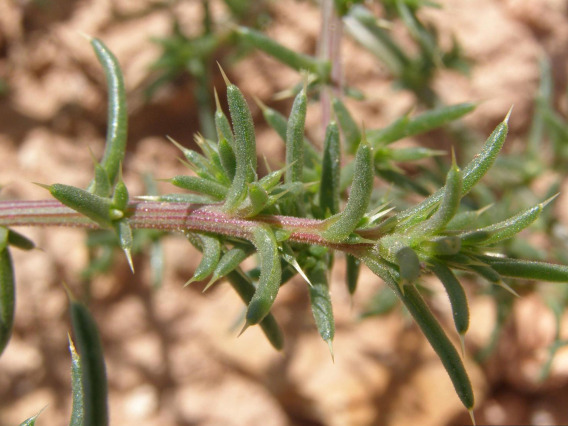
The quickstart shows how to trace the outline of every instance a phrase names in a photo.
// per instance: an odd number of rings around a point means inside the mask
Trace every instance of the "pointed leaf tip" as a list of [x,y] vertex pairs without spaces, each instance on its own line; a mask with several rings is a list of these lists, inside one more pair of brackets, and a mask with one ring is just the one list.
[[36,182],[32,182],[33,184],[38,186],[49,191],[51,191],[51,186],[49,185],[44,184]]
[[247,323],[246,321],[243,327],[239,333],[237,337],[237,338],[241,336],[251,324],[247,321]]
[[84,38],[89,42],[93,42],[91,41],[95,38],[84,32],[79,30],[79,31],[76,32],[82,37]]
[[511,287],[502,280],[501,280],[495,284],[501,287],[506,290],[512,294],[517,297],[520,297],[520,295]]
[[463,333],[459,333],[460,347],[461,349],[462,357],[465,357],[465,334]]
[[546,206],[557,198],[560,194],[560,192],[558,192],[541,203],[539,204],[543,207],[542,208],[546,207]]
[[216,89],[216,87],[214,87],[214,95],[216,107],[217,111],[222,111],[222,110],[219,98],[218,93]]
[[135,272],[132,257],[130,248],[123,248],[123,251],[125,255],[129,266],[131,271],[134,275]]
[[336,362],[335,361],[334,356],[333,343],[331,339],[326,341],[328,345],[330,354],[332,359],[332,363]]
[[228,78],[220,63],[217,60],[217,64],[219,68],[226,85],[227,86],[231,86],[232,84]]
[[190,279],[186,281],[187,282],[183,285],[183,289],[184,288],[188,286],[194,282],[195,282],[194,277],[191,277]]
[[202,293],[205,293],[218,279],[219,278],[214,275],[206,285],[202,291]]
[[455,151],[454,147],[452,145],[451,150],[452,164],[452,168],[458,168],[457,163]]
[[268,107],[267,106],[261,99],[256,96],[253,96],[253,99],[255,103],[256,103],[260,110],[264,112]]
[[508,125],[510,117],[512,113],[514,106],[515,105],[512,105],[509,110],[506,116],[502,122]]
[[471,407],[469,410],[468,408],[468,412],[470,416],[473,426],[476,426],[476,423],[473,410]]
[[64,281],[62,281],[62,285],[68,297],[70,302],[77,302],[77,300],[70,288]]

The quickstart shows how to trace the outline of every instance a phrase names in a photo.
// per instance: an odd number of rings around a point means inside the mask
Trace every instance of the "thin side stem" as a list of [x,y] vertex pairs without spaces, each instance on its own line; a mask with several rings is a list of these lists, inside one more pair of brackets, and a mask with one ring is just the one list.
[[331,92],[336,96],[341,96],[343,88],[343,80],[341,62],[341,42],[343,31],[343,24],[342,20],[335,11],[333,0],[323,0],[321,4],[322,26],[320,34],[319,50],[318,55],[320,59],[330,62],[332,67],[331,72],[331,87],[323,87],[321,94],[322,118],[322,124],[324,132],[331,119]]

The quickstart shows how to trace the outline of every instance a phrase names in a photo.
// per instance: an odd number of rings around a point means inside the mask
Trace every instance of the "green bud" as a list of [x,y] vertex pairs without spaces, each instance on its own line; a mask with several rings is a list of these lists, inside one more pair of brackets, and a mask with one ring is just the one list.
[[409,247],[404,247],[399,250],[395,254],[397,263],[399,267],[401,283],[402,285],[414,283],[418,278],[420,274],[420,261],[415,251]]

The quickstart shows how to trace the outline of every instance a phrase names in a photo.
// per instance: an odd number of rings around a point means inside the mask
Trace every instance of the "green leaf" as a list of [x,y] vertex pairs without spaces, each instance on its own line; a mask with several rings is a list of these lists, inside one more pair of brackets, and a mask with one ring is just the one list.
[[[240,269],[236,269],[228,274],[227,277],[232,287],[246,304],[250,304],[251,301],[255,293],[255,288],[250,280]],[[282,332],[275,319],[271,313],[269,312],[259,324],[263,332],[273,347],[278,350],[282,350],[284,345],[284,340]]]
[[61,184],[54,184],[46,187],[50,192],[53,197],[72,209],[86,216],[101,226],[107,228],[112,227],[115,219],[112,215],[112,203],[110,199],[98,196],[82,189],[67,185]]
[[466,333],[469,327],[469,308],[466,294],[463,287],[452,271],[445,265],[437,261],[431,261],[430,268],[438,278],[443,285],[448,295],[452,309],[454,322],[457,332],[462,336]]
[[125,89],[122,73],[117,59],[107,47],[99,40],[95,38],[91,40],[91,44],[99,61],[104,69],[107,81],[108,105],[107,132],[105,148],[101,164],[107,172],[108,178],[112,185],[118,177],[120,171],[120,167],[124,160],[127,134],[127,124],[128,118]]
[[71,298],[70,305],[71,318],[76,345],[81,359],[82,380],[84,416],[84,426],[104,426],[108,425],[108,394],[106,372],[102,346],[96,324],[87,307]]
[[210,281],[204,289],[205,292],[214,282],[223,277],[224,277],[237,268],[253,251],[252,247],[244,246],[236,246],[231,249],[222,255],[213,272]]
[[322,233],[323,237],[334,242],[340,242],[346,240],[349,236],[356,228],[359,222],[365,214],[369,203],[373,185],[372,154],[370,146],[363,140],[358,149],[355,160],[355,174],[346,207],[342,212],[325,221],[329,226]]
[[360,260],[354,256],[347,254],[346,257],[346,278],[348,290],[352,296],[355,292],[356,288],[360,270]]
[[45,408],[44,406],[38,413],[22,422],[19,426],[35,426],[36,421],[39,416],[43,411]]
[[231,84],[223,72],[227,85],[227,97],[235,138],[235,149],[236,167],[234,179],[228,192],[225,200],[224,209],[229,213],[234,213],[247,194],[247,184],[257,180],[256,172],[257,168],[256,143],[252,116],[244,97],[240,90],[233,84]]
[[218,200],[222,200],[227,196],[228,188],[225,186],[215,182],[199,177],[193,176],[179,175],[169,180],[170,183],[178,187],[191,191],[210,196]]
[[[481,228],[471,231],[460,236],[463,244],[478,244],[482,242],[487,245],[496,243],[512,237],[533,223],[539,216],[544,208],[550,200],[547,200],[520,213],[506,220]],[[485,238],[482,237],[484,234]]]
[[554,264],[543,262],[531,261],[508,258],[503,258],[487,256],[483,256],[479,258],[499,274],[505,277],[538,280],[557,282],[564,282],[568,283],[568,267],[563,265]]
[[271,228],[267,225],[259,225],[253,229],[252,242],[257,250],[260,262],[261,272],[257,288],[249,304],[246,317],[246,323],[243,331],[249,326],[259,323],[269,312],[275,299],[280,287],[281,277],[281,266],[278,248],[278,244]]
[[188,235],[191,236],[190,241],[193,243],[196,239],[203,256],[201,261],[196,269],[192,278],[186,282],[186,286],[193,282],[202,280],[211,275],[217,266],[221,255],[221,243],[217,237],[210,236],[202,234],[194,234],[192,233]]
[[339,134],[338,128],[334,121],[327,126],[324,142],[323,156],[320,187],[319,198],[319,204],[324,218],[328,214],[333,215],[339,212],[340,192],[340,155],[341,157]]
[[229,121],[223,111],[218,97],[217,91],[215,89],[215,100],[216,104],[215,121],[218,139],[220,143],[223,138],[228,144],[232,149],[234,146],[234,136]]
[[[504,143],[508,132],[508,126],[509,112],[504,121],[498,125],[486,141],[480,153],[475,156],[466,167],[463,168],[461,174],[463,184],[462,189],[462,196],[466,195],[481,179],[493,165]],[[395,221],[399,222],[410,217],[414,216],[417,221],[429,212],[431,208],[437,204],[442,199],[445,192],[444,188],[440,189],[417,205],[401,212],[397,215]]]
[[35,248],[35,243],[23,235],[11,229],[8,229],[8,233],[7,240],[8,245],[24,250],[31,250]]
[[426,235],[431,235],[436,233],[443,229],[457,213],[460,203],[462,192],[462,178],[460,171],[455,162],[455,156],[452,165],[447,174],[445,186],[443,188],[443,194],[439,205],[435,213],[425,221],[419,224],[413,234]]
[[68,337],[69,341],[69,347],[72,359],[71,377],[72,387],[72,412],[69,426],[82,426],[84,423],[84,410],[83,403],[84,397],[82,385],[82,377],[81,360],[69,335]]
[[12,333],[15,309],[15,283],[14,274],[11,256],[8,248],[6,247],[0,249],[0,354],[4,351],[10,339]]
[[463,404],[468,410],[472,410],[474,405],[474,398],[472,386],[464,366],[457,351],[428,307],[414,286],[406,286],[403,294],[398,286],[399,279],[396,270],[372,255],[365,255],[361,259],[369,268],[374,273],[386,282],[397,295],[421,329],[442,362],[453,384],[457,394]]
[[306,90],[304,87],[296,97],[293,104],[287,126],[286,139],[286,164],[285,183],[299,182],[303,182],[304,156],[304,129],[307,107],[307,101]]
[[327,276],[327,267],[326,263],[319,260],[315,267],[306,271],[308,277],[312,285],[308,287],[310,298],[310,303],[315,322],[321,338],[331,346],[335,332],[335,326]]

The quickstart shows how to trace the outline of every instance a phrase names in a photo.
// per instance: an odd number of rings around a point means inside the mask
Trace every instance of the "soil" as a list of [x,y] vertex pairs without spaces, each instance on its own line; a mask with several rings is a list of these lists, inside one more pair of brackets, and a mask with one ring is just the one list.
[[[318,335],[309,308],[305,283],[296,279],[282,289],[273,311],[285,334],[286,348],[280,353],[271,348],[260,331],[254,327],[236,338],[244,306],[228,285],[222,282],[203,294],[203,283],[182,287],[200,260],[199,254],[181,236],[164,239],[164,274],[161,288],[154,289],[147,255],[136,255],[134,276],[122,256],[117,256],[109,272],[96,275],[89,284],[90,308],[99,324],[106,357],[110,391],[110,416],[112,425],[355,425],[464,425],[470,422],[441,364],[416,327],[400,312],[358,322],[358,316],[377,289],[384,285],[368,270],[362,271],[359,288],[352,301],[345,287],[341,258],[331,280],[337,332],[334,344],[335,362]],[[132,195],[144,194],[143,174],[166,178],[186,172],[177,151],[166,136],[190,146],[199,124],[194,82],[186,76],[175,79],[148,101],[142,94],[156,74],[150,67],[161,51],[151,39],[170,35],[173,12],[187,34],[199,33],[202,11],[199,1],[173,1],[170,9],[155,7],[160,2],[116,0],[0,0],[0,135],[2,199],[45,199],[48,194],[31,182],[88,185],[92,169],[91,150],[97,158],[102,152],[106,127],[106,89],[102,72],[81,32],[100,37],[120,59],[127,85],[130,117],[129,145],[123,171]],[[562,100],[567,84],[568,6],[564,0],[447,0],[440,9],[424,9],[423,18],[437,26],[441,40],[448,44],[455,35],[473,65],[469,77],[443,69],[433,84],[445,103],[483,101],[464,122],[484,138],[514,105],[509,139],[512,145],[521,144],[529,126],[539,77],[538,60],[544,55],[551,59],[558,110],[567,112]],[[17,309],[13,336],[0,361],[0,425],[14,425],[43,409],[37,425],[66,425],[71,410],[68,301],[62,282],[81,295],[86,289],[80,274],[89,262],[84,230],[27,228],[19,230],[34,240],[40,250],[13,253],[17,277]],[[538,381],[538,374],[554,336],[554,318],[538,296],[530,293],[519,300],[494,354],[483,365],[475,362],[472,354],[487,342],[496,316],[493,302],[486,296],[471,298],[472,326],[468,334],[465,362],[477,395],[476,416],[481,424],[568,424],[568,350],[558,351],[548,380]],[[370,128],[384,126],[417,104],[412,94],[395,89],[386,69],[347,36],[341,49],[345,81],[370,95],[363,101],[348,100],[351,111]],[[319,35],[319,8],[313,2],[286,0],[261,5],[270,35],[290,47],[313,55]],[[249,98],[255,97],[287,114],[290,100],[276,101],[271,96],[301,81],[299,75],[260,53],[252,53],[228,68],[229,76]],[[250,102],[258,128],[259,150],[276,167],[284,152],[281,141],[262,121],[259,109]],[[309,137],[321,142],[321,112],[315,104],[308,114]],[[451,331],[451,314],[444,297],[433,297],[432,304]],[[221,2],[211,1],[213,17],[223,17],[227,12]],[[431,135],[414,142],[446,146]],[[172,192],[172,186],[158,182],[160,192]],[[555,207],[560,214],[566,204],[563,197]],[[218,89],[224,85],[215,69],[215,84]]]

